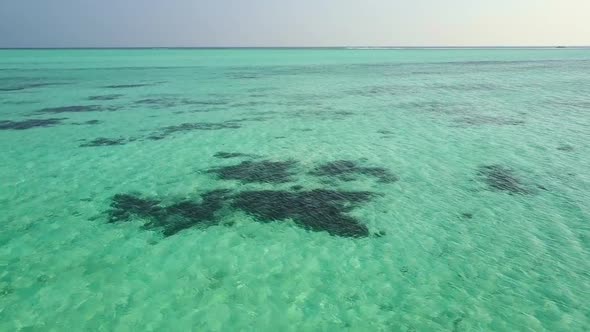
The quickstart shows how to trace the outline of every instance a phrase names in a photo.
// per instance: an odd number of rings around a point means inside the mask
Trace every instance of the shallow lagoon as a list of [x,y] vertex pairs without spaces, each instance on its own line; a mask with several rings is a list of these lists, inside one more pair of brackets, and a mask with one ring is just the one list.
[[590,328],[590,232],[590,55],[587,50],[307,50],[80,50],[0,51],[0,138],[2,146],[0,169],[0,330],[237,330],[376,330],[421,331],[521,330],[582,331]]

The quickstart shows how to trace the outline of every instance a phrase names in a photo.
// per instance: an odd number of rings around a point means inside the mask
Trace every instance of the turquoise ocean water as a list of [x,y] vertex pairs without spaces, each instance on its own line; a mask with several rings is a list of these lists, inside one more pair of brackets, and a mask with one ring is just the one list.
[[590,327],[590,51],[586,49],[356,50],[338,49],[160,50],[0,50],[0,329],[6,331],[586,331]]

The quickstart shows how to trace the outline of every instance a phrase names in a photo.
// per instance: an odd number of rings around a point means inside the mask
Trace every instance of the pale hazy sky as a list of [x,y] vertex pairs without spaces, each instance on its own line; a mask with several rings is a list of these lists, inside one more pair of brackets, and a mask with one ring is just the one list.
[[590,0],[326,0],[83,0],[0,0],[0,47],[110,47],[163,46],[231,46],[414,46],[553,45],[590,45]]

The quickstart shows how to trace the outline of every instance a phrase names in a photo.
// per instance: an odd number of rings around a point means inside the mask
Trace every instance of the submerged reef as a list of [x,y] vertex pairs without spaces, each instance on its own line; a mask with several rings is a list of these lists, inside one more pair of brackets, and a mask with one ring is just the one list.
[[221,152],[217,152],[214,156],[215,158],[226,159],[234,158],[251,157],[256,157],[256,155],[243,153],[237,153]]
[[180,132],[185,132],[199,130],[211,130],[232,129],[236,129],[241,128],[241,125],[232,122],[214,123],[196,122],[198,123],[184,123],[177,125],[169,126],[160,128],[160,130],[149,135],[147,138],[153,140],[158,140],[163,139],[175,133]]
[[221,209],[228,191],[224,190],[216,190],[202,194],[200,203],[187,200],[183,200],[168,206],[162,206],[160,200],[145,198],[131,194],[117,194],[112,198],[111,209],[109,212],[109,223],[128,221],[134,218],[139,218],[148,220],[143,227],[146,229],[160,229],[164,236],[170,236],[175,234],[182,230],[197,226],[211,226],[219,223],[220,219],[215,217],[216,212]]
[[0,91],[3,92],[10,92],[19,91],[37,88],[45,87],[49,86],[62,85],[67,83],[22,83],[24,84],[20,84],[12,86],[4,87],[0,87]]
[[103,87],[105,88],[116,89],[125,88],[129,88],[142,87],[154,85],[153,83],[140,83],[136,84],[127,84],[113,85],[109,85]]
[[[182,230],[194,227],[217,225],[224,219],[218,212],[222,210],[226,212],[241,211],[253,217],[255,221],[263,223],[292,221],[296,226],[315,232],[326,232],[333,236],[352,238],[368,237],[371,233],[366,225],[356,218],[350,215],[351,211],[374,198],[379,194],[368,191],[353,191],[330,189],[307,189],[298,184],[293,184],[287,189],[278,189],[268,190],[248,189],[241,191],[232,191],[223,189],[206,192],[200,196],[200,200],[181,199],[177,201],[166,199],[167,205],[162,200],[144,197],[136,194],[118,194],[113,197],[108,214],[110,223],[141,219],[145,220],[144,229],[160,229],[165,236],[171,236]],[[296,171],[299,166],[297,160],[273,161],[269,160],[255,161],[247,160],[237,164],[210,169],[206,172],[214,174],[221,180],[236,180],[248,185],[267,184],[282,184],[296,181],[296,174],[306,174],[305,170]],[[339,160],[320,165],[312,171],[312,175],[321,176],[352,176],[360,174],[374,177],[381,182],[395,182],[398,178],[386,169],[375,167],[362,167],[351,161]],[[252,156],[251,154],[219,152],[214,157],[225,159]]]
[[570,145],[565,144],[557,147],[556,149],[560,151],[569,152],[574,151],[574,147]]
[[456,120],[459,125],[478,126],[487,125],[508,126],[512,126],[521,125],[525,123],[523,120],[514,119],[505,117],[488,116],[482,115],[474,116],[463,117]]
[[119,107],[111,106],[87,105],[76,105],[74,106],[67,106],[44,108],[39,110],[34,113],[39,114],[43,114],[50,113],[54,114],[63,113],[76,113],[91,112],[114,111],[119,110]]
[[23,130],[40,127],[49,127],[61,124],[65,118],[51,118],[47,119],[31,119],[19,121],[0,120],[0,130]]
[[163,96],[154,96],[152,97],[143,99],[135,101],[134,104],[142,106],[146,106],[154,108],[165,108],[181,106],[218,106],[225,105],[229,102],[222,100],[195,100],[187,98],[179,97]]
[[293,172],[293,168],[297,165],[297,161],[244,161],[237,165],[225,166],[209,170],[208,172],[216,174],[220,179],[227,180],[238,180],[245,183],[283,183],[292,181]]
[[218,225],[222,219],[216,213],[225,206],[230,206],[237,210],[241,210],[255,217],[258,222],[266,222],[292,220],[298,226],[308,230],[318,232],[325,231],[334,236],[347,237],[365,237],[369,235],[369,229],[356,219],[346,214],[360,204],[369,200],[375,194],[368,192],[357,192],[326,190],[315,189],[317,190],[295,192],[266,190],[260,191],[246,191],[233,195],[227,190],[214,190],[203,194],[200,201],[182,200],[167,206],[163,205],[161,200],[145,198],[135,194],[118,194],[113,197],[109,212],[109,223],[123,222],[138,219],[146,220],[142,228],[161,230],[164,236],[171,236],[185,229],[201,226]]
[[100,137],[95,139],[81,144],[80,147],[90,147],[109,146],[122,145],[126,144],[129,140],[122,138],[108,138]]
[[95,120],[86,120],[88,121],[73,123],[76,125],[95,125],[103,123],[99,120],[93,119]]
[[355,180],[354,175],[364,175],[373,177],[382,183],[392,183],[397,181],[398,177],[387,169],[379,167],[366,167],[358,165],[356,162],[347,160],[338,160],[322,164],[310,173],[316,176],[335,177],[345,181],[351,181]]
[[266,222],[291,219],[299,226],[312,231],[325,231],[334,236],[349,237],[365,237],[369,235],[368,228],[353,217],[344,214],[363,202],[368,201],[373,194],[369,192],[347,192],[317,189],[317,190],[296,192],[265,190],[261,191],[247,191],[237,194],[235,201],[231,204],[235,208],[240,209],[256,217],[259,221]]
[[503,191],[512,194],[530,194],[530,191],[526,188],[524,184],[516,175],[513,170],[501,165],[486,165],[478,167],[478,175],[489,188],[496,191]]
[[88,100],[95,101],[105,101],[118,99],[125,95],[119,94],[110,94],[106,95],[100,95],[92,96],[88,97]]

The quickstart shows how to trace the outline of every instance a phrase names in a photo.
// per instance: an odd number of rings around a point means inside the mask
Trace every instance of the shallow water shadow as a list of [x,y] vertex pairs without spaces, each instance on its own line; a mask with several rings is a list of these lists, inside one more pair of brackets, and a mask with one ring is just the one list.
[[243,161],[241,164],[221,167],[209,170],[208,173],[212,173],[216,174],[218,178],[225,180],[238,180],[244,183],[283,183],[292,181],[293,169],[298,163],[295,161]]
[[0,121],[0,130],[24,130],[39,127],[50,127],[61,124],[66,118],[51,118],[47,119],[31,119],[20,121],[14,121],[4,120]]
[[291,219],[299,226],[305,229],[318,232],[325,231],[334,236],[349,237],[365,237],[369,235],[369,231],[367,227],[354,218],[345,214],[361,203],[369,201],[374,194],[367,192],[345,192],[316,189],[318,190],[293,192],[265,190],[261,191],[248,191],[237,194],[232,206],[237,209],[242,210],[252,215],[262,222],[268,222]]
[[382,183],[392,183],[398,181],[398,177],[387,169],[379,167],[364,167],[357,164],[356,162],[347,160],[336,160],[338,161],[329,162],[321,165],[311,172],[309,173],[315,176],[336,177],[345,181],[351,181],[355,180],[354,175],[364,175],[373,177]]

